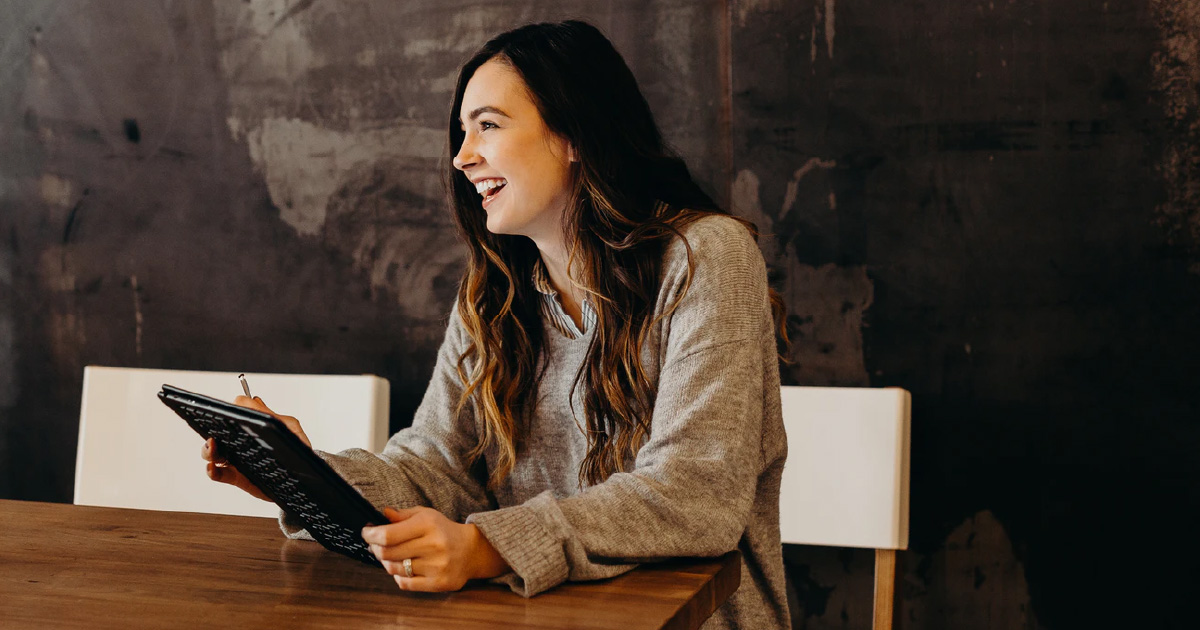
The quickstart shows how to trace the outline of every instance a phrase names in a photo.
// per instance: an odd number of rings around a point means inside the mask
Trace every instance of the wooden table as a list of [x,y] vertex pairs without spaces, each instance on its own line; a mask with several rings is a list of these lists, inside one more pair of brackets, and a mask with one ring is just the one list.
[[695,629],[738,588],[741,564],[737,552],[709,561],[675,561],[642,567],[620,577],[600,582],[565,584],[528,600],[496,585],[477,583],[455,593],[423,594],[400,591],[383,570],[328,551],[313,542],[285,540],[273,519],[188,513],[161,512],[0,500],[0,628],[159,628],[176,627],[243,628],[460,628],[465,629],[560,628]]

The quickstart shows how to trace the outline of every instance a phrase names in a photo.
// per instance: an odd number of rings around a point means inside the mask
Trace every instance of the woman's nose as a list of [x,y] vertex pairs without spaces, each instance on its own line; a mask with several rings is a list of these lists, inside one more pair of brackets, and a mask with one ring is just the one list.
[[465,170],[478,164],[480,158],[475,149],[474,142],[468,138],[464,138],[462,145],[453,160],[453,165],[460,170]]

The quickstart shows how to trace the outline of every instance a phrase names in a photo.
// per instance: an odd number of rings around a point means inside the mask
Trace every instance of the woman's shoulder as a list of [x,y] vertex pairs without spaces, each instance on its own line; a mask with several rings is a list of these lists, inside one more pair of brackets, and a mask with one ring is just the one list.
[[745,240],[753,244],[753,237],[749,229],[742,220],[731,215],[711,213],[713,214],[704,214],[686,224],[681,230],[682,235],[691,240]]
[[669,328],[669,338],[693,350],[716,343],[755,338],[765,330],[764,315],[770,308],[768,296],[769,290],[764,259],[748,226],[732,216],[710,215],[699,218],[680,230],[667,249],[657,307],[662,312],[670,312],[672,316],[663,324]]
[[680,271],[686,273],[690,263],[693,273],[699,273],[705,266],[736,267],[765,265],[756,241],[749,227],[733,216],[721,214],[708,214],[690,222],[680,230],[680,234],[669,241],[664,257],[664,271],[668,274]]

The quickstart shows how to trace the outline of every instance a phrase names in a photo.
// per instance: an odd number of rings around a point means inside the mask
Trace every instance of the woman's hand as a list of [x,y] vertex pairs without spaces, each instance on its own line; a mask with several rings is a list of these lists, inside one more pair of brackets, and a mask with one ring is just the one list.
[[[374,554],[383,564],[402,590],[419,591],[449,591],[461,589],[468,580],[496,577],[510,571],[509,567],[474,524],[456,524],[434,509],[422,507],[403,510],[386,508],[384,512],[392,524],[364,528],[362,534]],[[411,560],[412,577],[408,577],[403,564],[405,559]]]
[[[201,451],[202,458],[207,462],[206,471],[210,479],[223,483],[231,484],[256,497],[265,501],[272,501],[269,497],[262,492],[223,457],[217,451],[215,440],[210,437],[205,443]],[[311,443],[302,429],[298,420],[294,417],[277,414],[268,408],[259,397],[251,398],[244,396],[239,396],[233,401],[236,405],[264,412],[280,420],[307,445],[311,447]]]

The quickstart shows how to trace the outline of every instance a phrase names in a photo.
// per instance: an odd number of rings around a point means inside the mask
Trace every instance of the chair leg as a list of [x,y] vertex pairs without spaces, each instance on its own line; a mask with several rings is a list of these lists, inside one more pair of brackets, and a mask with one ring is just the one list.
[[898,613],[899,607],[896,601],[896,594],[899,574],[896,550],[890,549],[875,549],[875,576],[874,593],[873,630],[891,630],[899,626],[898,621],[899,617]]

